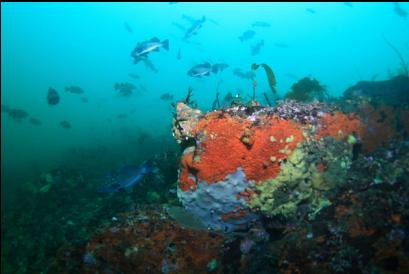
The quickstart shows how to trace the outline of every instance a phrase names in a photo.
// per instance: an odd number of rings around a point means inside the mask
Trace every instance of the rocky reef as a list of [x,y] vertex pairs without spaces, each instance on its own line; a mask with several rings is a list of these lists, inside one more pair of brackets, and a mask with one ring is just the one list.
[[179,142],[190,141],[183,153],[179,175],[178,197],[187,209],[202,219],[210,228],[229,231],[248,225],[260,215],[269,216],[282,215],[289,218],[295,217],[299,206],[307,208],[312,217],[322,208],[330,204],[328,196],[332,189],[343,181],[353,156],[353,148],[361,139],[365,130],[363,122],[357,115],[340,112],[335,106],[318,103],[309,104],[292,101],[281,101],[277,107],[258,107],[238,106],[189,117],[188,113],[197,114],[198,110],[193,110],[181,102],[176,106],[177,114],[174,120],[174,134]]

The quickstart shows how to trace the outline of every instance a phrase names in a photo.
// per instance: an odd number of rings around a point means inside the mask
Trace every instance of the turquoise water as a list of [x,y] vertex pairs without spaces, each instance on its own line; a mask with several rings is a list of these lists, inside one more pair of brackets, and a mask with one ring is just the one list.
[[[399,66],[399,60],[382,38],[382,34],[407,56],[409,27],[406,20],[394,14],[392,3],[354,3],[352,8],[341,3],[324,4],[316,3],[289,4],[285,3],[231,3],[209,4],[177,3],[172,5],[167,3],[148,3],[58,4],[2,3],[2,92],[1,103],[24,109],[33,116],[43,121],[43,127],[34,127],[25,122],[17,123],[2,115],[2,170],[6,172],[12,169],[25,169],[33,163],[49,167],[49,163],[58,159],[61,152],[73,146],[122,142],[119,128],[124,127],[132,129],[140,128],[155,135],[168,134],[171,115],[169,104],[158,99],[162,93],[171,92],[178,99],[183,98],[189,85],[195,90],[195,98],[201,108],[210,108],[215,96],[217,81],[224,80],[220,87],[222,92],[251,89],[251,83],[232,74],[234,68],[249,70],[253,62],[266,62],[274,69],[277,79],[277,88],[280,94],[285,94],[296,80],[286,74],[300,78],[310,75],[318,79],[327,86],[330,94],[339,95],[350,85],[359,80],[370,80],[375,74],[379,80],[388,78],[388,71],[395,71]],[[150,58],[160,72],[154,73],[141,64],[133,64],[130,54],[138,41],[144,41],[156,37],[170,40],[170,50],[151,54]],[[205,61],[227,63],[231,67],[222,73],[198,80],[187,75],[187,71],[194,65]],[[182,42],[183,32],[173,22],[187,26],[188,22],[180,17],[184,14],[198,19],[204,16],[215,21],[207,21],[191,41],[200,45]],[[144,95],[127,98],[117,98],[117,92],[112,88],[115,82],[142,83],[148,90]],[[242,44],[237,37],[250,28],[253,21],[265,21],[272,25],[268,28],[254,28],[257,36]],[[50,86],[56,88],[62,95],[61,103],[54,107],[46,105],[45,97]],[[88,104],[81,103],[78,95],[64,93],[63,88],[69,85],[81,86],[89,100]],[[262,38],[266,43],[257,56],[251,56],[251,47]],[[115,115],[135,110],[127,121],[117,121]],[[58,125],[60,120],[69,120],[74,127],[68,131]],[[127,73],[137,73],[141,78],[135,82]],[[265,81],[259,80],[260,90],[268,89]],[[131,26],[133,33],[126,32],[125,21]],[[288,48],[276,47],[275,43],[287,44]],[[175,59],[180,48],[182,60]],[[306,8],[315,9],[315,14],[307,12]]]
[[[162,3],[1,3],[1,103],[27,112],[29,116],[41,120],[42,126],[35,126],[26,119],[13,119],[1,112],[1,169],[3,205],[10,209],[16,202],[16,190],[19,185],[32,181],[50,170],[63,167],[84,170],[101,175],[108,170],[129,162],[140,162],[169,150],[175,155],[173,181],[176,175],[178,150],[171,134],[172,107],[170,102],[159,99],[163,93],[172,93],[175,101],[184,99],[189,87],[193,87],[193,97],[202,111],[211,109],[218,85],[222,97],[228,92],[250,95],[252,91],[252,81],[239,78],[232,73],[235,68],[250,72],[252,63],[268,63],[276,75],[278,96],[283,97],[297,80],[307,76],[316,78],[324,85],[331,96],[340,96],[350,86],[361,80],[386,80],[399,73],[400,59],[386,42],[385,38],[400,52],[405,60],[409,60],[409,18],[397,14],[393,3],[246,3]],[[153,38],[169,39],[169,52],[163,49],[149,54],[149,59],[159,71],[154,72],[141,63],[134,64],[130,54],[137,44]],[[200,78],[190,77],[187,73],[193,66],[204,62],[229,64],[228,68],[221,72]],[[186,41],[183,37],[185,33],[177,24],[188,28],[190,24],[182,15],[198,19],[205,16],[206,20],[196,35]],[[134,83],[141,91],[130,96],[121,96],[113,85],[126,82]],[[257,72],[257,98],[262,101],[262,92],[271,93],[263,72]],[[46,96],[50,87],[57,90],[61,98],[56,106],[47,105]],[[83,95],[64,92],[65,86],[80,86],[84,91]],[[241,43],[238,37],[248,30],[255,30],[255,37]],[[259,54],[252,56],[251,49],[259,40],[265,40]],[[270,27],[251,27],[255,21],[267,22]],[[59,123],[64,120],[69,121],[71,128],[63,128]],[[149,137],[147,142],[137,140],[143,134]],[[401,8],[409,11],[408,3],[399,3]],[[140,79],[133,79],[128,73],[138,74]],[[127,114],[126,118],[117,118],[121,114]],[[85,96],[89,102],[80,101]]]

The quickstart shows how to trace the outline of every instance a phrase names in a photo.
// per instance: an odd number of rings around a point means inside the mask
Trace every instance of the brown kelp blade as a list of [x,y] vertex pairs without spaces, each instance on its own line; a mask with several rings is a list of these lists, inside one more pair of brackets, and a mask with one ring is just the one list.
[[[274,94],[275,93],[276,95],[276,87],[275,89],[276,83],[276,79],[274,74],[271,68],[266,64],[261,64],[266,72],[269,84],[270,87]],[[252,69],[254,70],[258,69],[260,65],[253,63],[252,65]]]

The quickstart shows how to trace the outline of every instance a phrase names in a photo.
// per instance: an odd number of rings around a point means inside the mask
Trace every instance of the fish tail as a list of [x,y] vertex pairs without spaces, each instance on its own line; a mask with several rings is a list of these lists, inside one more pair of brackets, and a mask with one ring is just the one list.
[[169,40],[167,39],[162,42],[162,45],[168,52],[169,48]]

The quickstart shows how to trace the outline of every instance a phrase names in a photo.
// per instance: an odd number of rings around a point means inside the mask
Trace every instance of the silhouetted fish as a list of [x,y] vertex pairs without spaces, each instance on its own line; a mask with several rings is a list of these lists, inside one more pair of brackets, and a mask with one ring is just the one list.
[[255,31],[251,30],[246,30],[248,31],[245,31],[242,35],[238,37],[241,42],[247,41],[248,40],[254,37],[255,33],[256,35]]
[[38,119],[31,117],[29,121],[30,123],[37,126],[42,125],[42,122]]
[[240,78],[251,80],[254,80],[255,76],[255,73],[253,71],[243,72],[241,69],[237,68],[233,70],[233,74]]
[[28,117],[28,113],[24,110],[20,109],[10,109],[8,113],[10,117],[16,120],[20,120],[25,118]]
[[222,71],[229,67],[229,65],[224,63],[217,63],[219,64],[214,64],[213,67],[214,73],[217,73],[218,71]]
[[252,23],[252,27],[270,27],[271,25],[269,23],[260,21],[255,21],[257,22]]
[[129,73],[128,76],[134,79],[139,79],[140,77],[138,74],[134,73]]
[[120,113],[122,114],[118,114],[117,117],[119,119],[121,119],[128,118],[128,114],[124,113]]
[[57,91],[54,89],[50,87],[48,91],[47,100],[48,104],[51,105],[55,105],[59,103],[60,99],[60,98]]
[[306,8],[305,10],[310,13],[313,14],[317,13],[316,12],[314,9],[310,8]]
[[130,25],[126,22],[124,22],[124,25],[127,32],[132,33],[133,33],[133,31]]
[[262,41],[259,41],[256,45],[252,47],[252,56],[256,56],[255,55],[259,54],[261,48],[264,44],[264,40],[260,40]]
[[202,19],[197,20],[193,21],[191,26],[185,33],[184,38],[185,40],[193,36],[198,34],[198,30],[202,27],[203,23],[206,21],[206,17],[204,16],[203,15]]
[[106,184],[100,188],[99,192],[116,192],[121,191],[134,186],[141,181],[146,174],[151,172],[154,170],[152,161],[146,161],[138,166],[129,165],[124,167],[118,172],[113,172],[108,174]]
[[160,99],[165,101],[169,101],[173,100],[173,94],[169,93],[165,93],[161,95],[160,98]]
[[285,76],[289,78],[297,80],[295,79],[299,79],[300,78],[296,75],[292,73],[286,73]]
[[273,44],[275,45],[275,46],[279,48],[288,48],[289,46],[287,44],[278,42]]
[[72,127],[71,126],[71,125],[68,121],[64,120],[60,122],[60,126],[67,129]]
[[65,87],[65,91],[68,92],[75,94],[83,94],[84,92],[84,91],[81,87],[77,86],[67,86],[69,87]]
[[81,101],[85,103],[89,101],[88,100],[86,97],[82,97],[81,100]]
[[127,96],[131,95],[136,88],[136,86],[134,84],[127,82],[123,83],[115,83],[114,88],[119,91],[121,95],[126,96]]
[[409,13],[402,8],[401,7],[398,2],[394,2],[394,11],[397,15],[401,17],[406,18],[408,14]]

